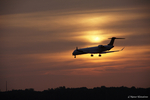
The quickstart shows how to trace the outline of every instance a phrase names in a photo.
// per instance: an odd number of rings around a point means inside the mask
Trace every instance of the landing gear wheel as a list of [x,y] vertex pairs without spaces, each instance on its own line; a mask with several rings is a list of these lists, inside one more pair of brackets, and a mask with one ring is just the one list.
[[91,57],[93,57],[93,54],[91,54]]
[[99,56],[100,57],[101,57],[100,53]]

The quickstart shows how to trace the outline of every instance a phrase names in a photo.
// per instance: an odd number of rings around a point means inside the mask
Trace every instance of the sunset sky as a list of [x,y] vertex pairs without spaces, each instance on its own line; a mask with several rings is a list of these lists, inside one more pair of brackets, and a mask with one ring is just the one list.
[[[65,86],[70,88],[83,87],[91,88],[103,86],[112,87],[110,86],[116,87],[123,86],[132,87],[132,86],[145,88],[150,87],[150,0],[4,0],[0,2],[0,73],[0,90],[5,92],[5,83],[8,82],[8,90],[32,88],[39,91],[45,90],[49,88],[55,88],[61,86]],[[93,58],[89,54],[77,56],[77,58],[72,57],[72,53],[76,47],[81,48],[102,45],[107,45],[110,41],[111,37],[127,38],[125,39],[115,40],[115,47],[111,50],[119,50],[124,47],[126,48],[122,51],[114,53],[104,54],[100,57],[95,53]]]

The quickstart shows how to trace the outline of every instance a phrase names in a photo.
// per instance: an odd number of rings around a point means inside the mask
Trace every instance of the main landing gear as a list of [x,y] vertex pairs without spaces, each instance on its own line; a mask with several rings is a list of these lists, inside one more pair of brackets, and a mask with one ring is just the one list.
[[[92,57],[95,55],[91,54],[91,58]],[[101,57],[100,53],[99,56],[100,57]]]

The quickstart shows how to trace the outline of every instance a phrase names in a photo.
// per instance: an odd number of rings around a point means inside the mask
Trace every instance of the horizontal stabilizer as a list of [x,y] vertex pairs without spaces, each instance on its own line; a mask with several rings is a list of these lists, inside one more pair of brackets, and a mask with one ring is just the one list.
[[114,37],[110,38],[107,39],[126,39],[124,38],[119,38]]
[[124,38],[119,38],[114,37],[110,38],[107,39],[111,39],[110,43],[107,45],[112,45],[113,46],[115,39],[126,39]]

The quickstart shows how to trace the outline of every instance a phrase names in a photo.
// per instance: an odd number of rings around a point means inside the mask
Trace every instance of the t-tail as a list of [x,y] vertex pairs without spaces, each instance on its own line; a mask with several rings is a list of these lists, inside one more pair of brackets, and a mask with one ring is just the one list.
[[107,39],[111,39],[110,43],[107,45],[112,45],[113,46],[115,39],[126,39],[124,38],[119,38],[114,37],[110,38]]

